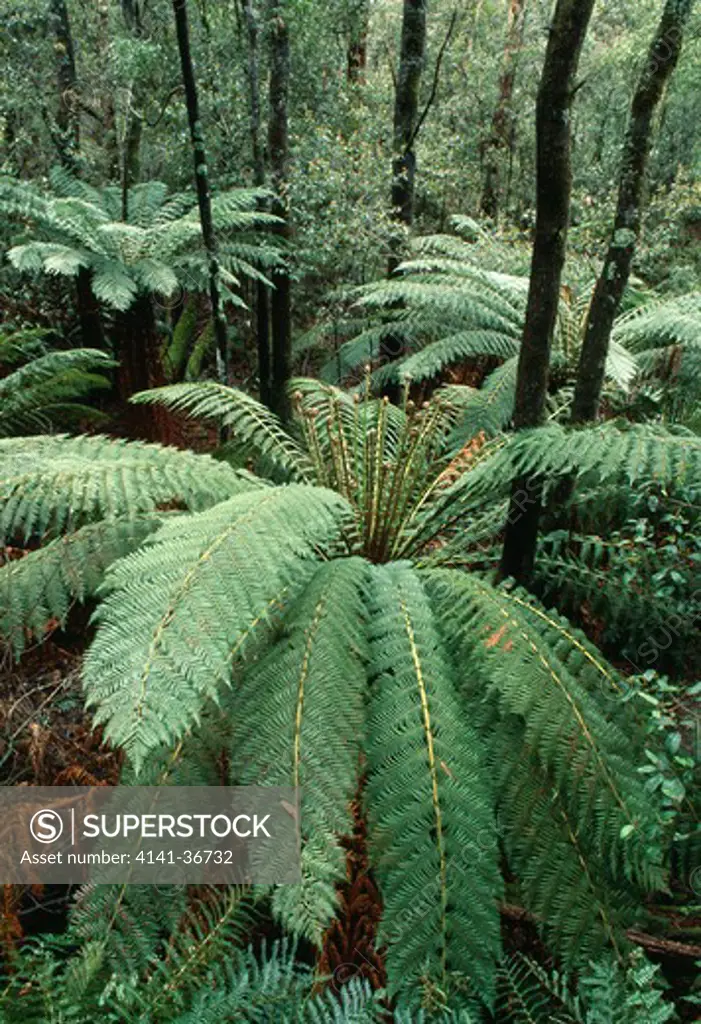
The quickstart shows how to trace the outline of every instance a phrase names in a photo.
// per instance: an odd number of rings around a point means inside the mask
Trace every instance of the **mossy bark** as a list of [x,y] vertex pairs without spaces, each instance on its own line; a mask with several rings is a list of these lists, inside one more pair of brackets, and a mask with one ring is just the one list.
[[[514,426],[518,430],[541,425],[544,419],[551,346],[556,323],[567,236],[572,181],[570,108],[573,100],[579,59],[594,5],[594,0],[558,0],[550,30],[536,107],[537,161],[537,215],[525,325],[519,358],[514,417]],[[501,563],[501,573],[527,584],[533,568],[541,506],[541,487],[536,478],[514,480]]]

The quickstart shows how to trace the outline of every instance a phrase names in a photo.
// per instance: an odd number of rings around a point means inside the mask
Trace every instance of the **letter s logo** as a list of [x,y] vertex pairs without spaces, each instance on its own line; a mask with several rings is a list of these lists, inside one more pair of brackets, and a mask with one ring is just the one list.
[[63,831],[63,822],[60,815],[56,811],[49,809],[43,809],[35,813],[32,817],[30,823],[30,830],[32,835],[38,842],[46,844],[55,842],[61,835]]

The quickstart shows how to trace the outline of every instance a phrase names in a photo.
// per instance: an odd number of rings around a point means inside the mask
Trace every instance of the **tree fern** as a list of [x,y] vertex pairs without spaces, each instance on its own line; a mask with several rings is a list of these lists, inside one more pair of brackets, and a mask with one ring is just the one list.
[[[336,884],[344,878],[343,838],[351,829],[350,801],[368,829],[370,863],[384,907],[377,943],[385,943],[389,988],[407,1022],[422,1008],[470,1012],[465,992],[491,1004],[498,958],[500,867],[495,816],[515,889],[559,957],[578,970],[605,948],[625,958],[629,924],[642,921],[644,894],[665,884],[671,829],[638,769],[650,740],[629,703],[613,700],[623,683],[598,651],[558,613],[463,567],[500,525],[509,480],[519,472],[540,473],[550,488],[561,475],[579,474],[593,530],[611,486],[695,472],[698,444],[691,434],[611,424],[576,431],[550,426],[513,439],[479,440],[455,437],[471,393],[447,387],[424,405],[397,408],[360,391],[350,394],[318,381],[294,380],[290,429],[253,401],[218,386],[165,391],[152,399],[226,421],[262,472],[267,465],[278,484],[232,468],[228,463],[156,446],[94,438],[45,437],[0,441],[0,500],[4,532],[43,538],[47,566],[84,539],[107,545],[85,587],[98,585],[97,632],[83,666],[86,696],[112,741],[126,750],[129,778],[143,781],[166,756],[175,762],[169,780],[201,784],[223,750],[232,781],[301,782],[302,884],[271,893],[271,908],[286,928],[319,944],[334,912]],[[68,590],[44,588],[40,556],[16,573],[38,573],[39,613],[15,611],[16,631],[37,623],[51,607],[64,608]],[[161,522],[138,547],[113,561],[115,535],[153,517]]]
[[[359,331],[340,327],[349,337],[322,369],[322,376],[332,381],[339,368],[344,375],[357,364],[377,361],[383,340],[390,334],[404,355],[374,371],[377,387],[394,380],[406,385],[433,380],[463,364],[479,368],[486,358],[501,362],[515,360],[520,348],[528,289],[527,276],[506,272],[510,266],[522,266],[517,247],[494,243],[486,246],[471,233],[467,239],[450,236],[431,236],[415,241],[416,255],[401,265],[391,280],[377,282],[345,294],[346,301],[351,303],[350,316],[357,321],[359,314],[366,317]],[[589,293],[577,294],[565,287],[562,292],[552,362],[573,379],[589,306]],[[499,431],[511,418],[515,391],[515,371],[500,375],[483,401],[476,400],[472,412],[476,425],[475,433]],[[636,363],[618,339],[614,339],[606,372],[619,388],[627,389],[636,374]],[[490,416],[497,380],[499,401],[503,411],[495,418]],[[485,368],[491,372],[495,362]]]
[[[195,197],[186,195],[168,196],[166,186],[156,181],[133,186],[126,196],[130,220],[122,220],[121,190],[110,187],[96,190],[59,169],[51,174],[51,191],[43,192],[32,184],[6,177],[0,178],[0,213],[15,222],[30,224],[34,238],[8,249],[8,258],[19,271],[75,277],[82,268],[89,271],[92,290],[97,299],[116,311],[129,310],[139,294],[172,295],[181,284],[190,290],[206,290],[207,270]],[[241,304],[235,290],[238,284],[237,273],[264,279],[260,268],[274,266],[278,258],[276,250],[259,236],[260,229],[276,222],[276,218],[258,209],[264,193],[257,189],[241,189],[215,196],[212,207],[215,223],[222,240],[221,255],[223,275],[229,286],[225,297]]]

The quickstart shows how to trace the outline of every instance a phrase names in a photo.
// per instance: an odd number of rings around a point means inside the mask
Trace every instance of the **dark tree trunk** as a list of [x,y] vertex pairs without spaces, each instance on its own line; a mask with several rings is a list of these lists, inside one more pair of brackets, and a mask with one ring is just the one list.
[[165,383],[159,349],[159,343],[152,301],[148,295],[140,295],[128,310],[117,313],[115,317],[115,342],[116,354],[119,364],[117,375],[119,397],[125,404],[125,419],[131,436],[167,442],[169,438],[169,416],[167,411],[145,406],[127,404],[129,397],[137,392]]
[[80,145],[80,134],[77,78],[73,43],[66,0],[50,0],[49,11],[54,40],[58,94],[58,106],[56,116],[56,144],[62,165],[74,174]]
[[[397,78],[394,113],[392,182],[391,199],[393,217],[399,225],[410,229],[414,218],[416,161],[414,147],[419,115],[419,93],[426,52],[427,10],[427,0],[404,0],[399,69]],[[388,275],[392,274],[400,263],[403,235],[399,235],[393,243],[388,265]]]
[[228,381],[228,360],[227,325],[222,303],[220,265],[216,236],[213,223],[209,179],[204,141],[198,103],[197,91],[191,55],[186,0],[173,0],[173,7],[191,140],[194,160],[196,186],[203,241],[209,261],[209,291],[219,366],[220,377]]
[[351,18],[349,38],[347,53],[347,80],[352,85],[363,85],[365,81],[367,62],[367,49],[369,25],[369,0],[357,0],[351,12]]
[[92,290],[92,273],[88,268],[84,267],[79,270],[76,280],[77,305],[83,346],[105,350],[105,339],[99,304]]
[[[128,200],[130,187],[140,180],[141,146],[143,131],[143,117],[139,109],[141,98],[137,89],[133,89],[127,111],[121,167],[122,209],[122,221],[127,222],[129,218]],[[140,39],[144,36],[143,13],[143,5],[134,0],[122,0],[122,12],[127,29],[135,39]]]
[[511,108],[519,53],[522,49],[525,24],[525,0],[509,0],[507,36],[499,85],[499,97],[492,119],[490,136],[484,149],[483,159],[484,171],[484,182],[481,204],[482,213],[496,222],[498,218],[501,201],[501,164],[504,153],[512,151],[514,140],[515,122]]
[[636,246],[640,233],[646,172],[651,146],[654,114],[680,56],[684,31],[694,0],[666,0],[664,10],[633,99],[623,153],[617,208],[612,237],[604,265],[597,283],[588,316],[573,402],[572,421],[577,424],[597,418],[612,328],[628,283]]
[[[62,166],[72,174],[77,175],[79,171],[78,157],[80,149],[80,125],[78,113],[78,86],[73,44],[67,7],[64,0],[50,0],[50,18],[54,36],[54,42],[57,59],[57,78],[59,94],[56,141]],[[92,290],[91,281],[92,274],[88,268],[81,268],[76,279],[76,302],[80,324],[82,344],[86,347],[104,349],[105,341],[99,304]]]
[[[259,187],[265,185],[265,156],[261,136],[260,82],[259,57],[259,27],[257,14],[254,8],[254,0],[244,0],[243,8],[248,40],[248,57],[249,117],[254,184]],[[259,380],[259,395],[262,402],[270,407],[271,401],[271,392],[270,321],[268,288],[259,280],[256,284],[255,310],[256,314],[256,333]]]
[[[288,108],[290,65],[289,35],[282,5],[276,0],[270,0],[270,28],[269,150],[275,198],[272,211],[283,219],[274,229],[284,243],[291,238],[288,196],[289,163]],[[284,267],[274,271],[272,277],[274,288],[271,298],[272,363],[271,372],[271,407],[284,421],[289,418],[288,382],[291,376],[291,291],[289,273]]]
[[[526,317],[519,359],[514,421],[517,430],[540,425],[544,417],[551,345],[556,322],[568,227],[571,186],[571,138],[570,115],[580,54],[594,5],[594,0],[558,0],[550,31],[536,107],[537,161],[537,216]],[[541,490],[538,480],[533,478],[514,481],[501,565],[502,574],[526,583],[533,569],[541,504]]]

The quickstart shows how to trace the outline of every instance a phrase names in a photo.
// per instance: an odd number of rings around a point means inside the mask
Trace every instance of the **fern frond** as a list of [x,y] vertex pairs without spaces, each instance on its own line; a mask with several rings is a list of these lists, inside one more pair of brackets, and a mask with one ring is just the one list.
[[642,750],[631,745],[639,733],[628,706],[610,699],[624,688],[616,673],[583,635],[558,614],[546,611],[524,592],[493,587],[476,576],[442,570],[426,570],[434,600],[440,601],[446,627],[462,647],[462,660],[480,672],[503,715],[518,717],[525,725],[525,739],[546,771],[551,773],[578,833],[585,838],[588,849],[603,859],[614,878],[631,879],[648,890],[663,886],[661,819],[636,767],[636,752],[642,764]]
[[30,636],[41,639],[53,621],[64,625],[73,602],[82,602],[96,593],[110,564],[139,547],[148,535],[156,530],[163,520],[163,514],[148,514],[127,520],[107,520],[83,527],[75,532],[58,538],[17,560],[10,561],[0,568],[0,635],[19,657]]
[[521,954],[516,954],[504,960],[500,967],[500,993],[499,1006],[505,1018],[512,1024],[582,1024],[582,1018],[569,988],[570,980],[556,971],[549,972],[537,963]]
[[643,1021],[647,1024],[663,1024],[676,1018],[674,1006],[664,1000],[659,967],[647,961],[640,951],[635,951],[623,969],[612,961],[594,962],[580,979],[580,991],[586,1007],[585,1024],[638,1024]]
[[[460,713],[448,663],[420,579],[407,564],[397,563],[374,569],[371,646],[372,685],[368,732],[368,774],[367,793],[372,860],[385,904],[380,938],[388,943],[387,961],[390,993],[400,994],[400,1003],[420,1002],[421,987],[435,984],[446,993],[457,975],[473,979],[483,1001],[492,1003],[499,938],[495,904],[500,887],[496,866],[496,834],[480,739]],[[477,835],[483,838],[482,850],[474,842]]]
[[286,617],[281,635],[262,659],[247,672],[236,697],[236,721],[231,749],[232,771],[242,784],[263,784],[301,787],[302,883],[278,888],[272,907],[287,929],[319,945],[336,909],[335,886],[345,878],[345,854],[338,841],[352,832],[351,802],[358,786],[361,744],[364,731],[364,699],[367,657],[363,595],[367,586],[368,564],[358,557],[322,564]]
[[107,387],[109,383],[106,378],[93,371],[111,369],[115,364],[110,358],[98,350],[84,349],[76,349],[66,351],[50,352],[32,360],[0,380],[0,435],[41,427],[45,429],[62,405],[99,387]]
[[114,564],[108,572],[105,598],[97,614],[100,630],[85,660],[84,675],[88,703],[96,709],[96,722],[106,723],[106,736],[123,746],[138,769],[155,747],[177,741],[196,722],[207,699],[216,701],[221,688],[231,685],[231,668],[249,640],[260,632],[312,575],[324,550],[339,539],[347,506],[339,497],[325,490],[291,485],[287,487],[254,489],[197,514],[163,525],[142,550]]
[[68,437],[58,435],[0,440],[0,536],[10,539],[21,530],[25,537],[76,529],[88,522],[104,518],[131,518],[168,506],[197,510],[205,508],[244,490],[263,485],[254,478],[208,457],[156,445],[116,440],[98,436]]
[[493,446],[491,458],[482,460],[478,469],[456,482],[454,493],[445,496],[447,500],[492,500],[504,494],[512,479],[537,477],[555,479],[569,476],[589,485],[653,483],[669,488],[697,478],[701,469],[701,441],[697,435],[680,427],[668,429],[647,424],[642,425],[607,422],[600,425],[569,429],[556,424],[519,432],[503,444]]
[[263,456],[294,479],[305,479],[309,476],[310,464],[303,450],[285,430],[277,417],[261,403],[241,390],[211,381],[176,384],[151,390],[132,396],[131,401],[140,404],[158,404],[196,418],[210,419],[231,431],[233,435],[226,446],[240,452]]

